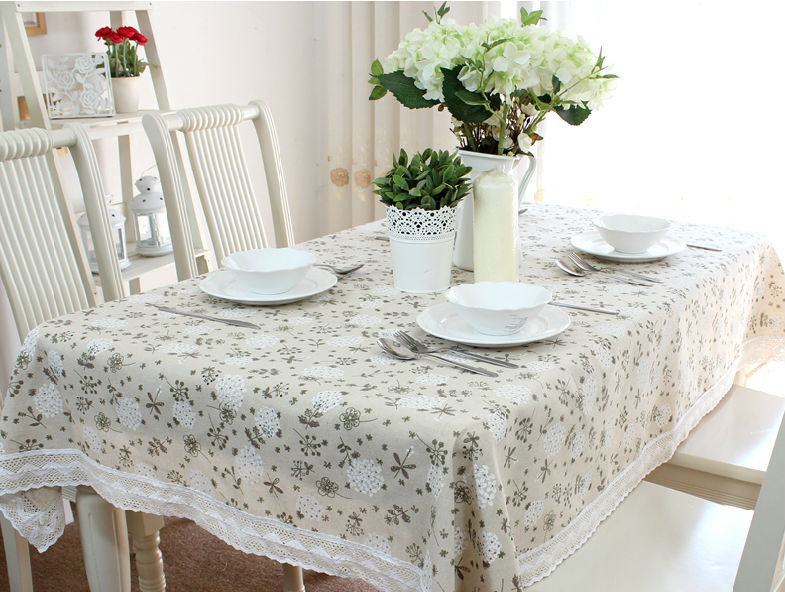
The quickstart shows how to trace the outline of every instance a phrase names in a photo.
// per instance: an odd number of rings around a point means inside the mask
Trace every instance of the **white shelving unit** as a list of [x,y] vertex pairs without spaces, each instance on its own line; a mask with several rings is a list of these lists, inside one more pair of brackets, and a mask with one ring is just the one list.
[[[122,199],[126,221],[126,234],[129,238],[129,253],[133,252],[133,222],[128,207],[134,194],[131,146],[131,135],[142,132],[141,118],[147,111],[101,118],[58,119],[53,120],[48,117],[41,80],[41,73],[37,71],[26,33],[22,14],[28,12],[108,12],[110,24],[114,29],[124,25],[123,18],[124,12],[134,12],[138,29],[149,40],[145,47],[145,56],[152,81],[159,112],[165,113],[171,111],[164,75],[150,18],[151,2],[50,2],[0,2],[0,45],[0,112],[4,129],[32,126],[53,129],[72,121],[88,126],[90,139],[116,138],[118,146]],[[147,257],[131,255],[131,266],[122,272],[129,285],[129,292],[134,293],[141,291],[141,276],[172,264],[173,256]],[[201,272],[207,271],[206,249],[198,224],[192,219],[192,234],[199,242],[197,264]],[[29,120],[21,121],[17,98],[21,96],[25,97],[30,116]],[[179,166],[183,171],[183,160],[178,154]]]

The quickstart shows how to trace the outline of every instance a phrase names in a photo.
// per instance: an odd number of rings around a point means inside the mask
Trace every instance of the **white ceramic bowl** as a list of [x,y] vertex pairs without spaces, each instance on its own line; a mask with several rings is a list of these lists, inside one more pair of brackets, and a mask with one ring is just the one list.
[[637,215],[613,214],[600,216],[594,223],[602,238],[617,251],[622,253],[637,254],[644,252],[663,238],[670,227],[670,223],[666,219]]
[[527,321],[537,316],[539,312],[552,298],[551,292],[541,286],[510,282],[481,282],[474,284],[464,284],[452,287],[445,294],[446,299],[455,305],[461,318],[478,332],[489,335],[510,335],[522,330]]
[[241,285],[250,291],[261,294],[278,294],[286,292],[291,289],[299,283],[316,260],[316,256],[310,252],[288,248],[265,248],[238,252],[224,257],[222,265],[229,270]]

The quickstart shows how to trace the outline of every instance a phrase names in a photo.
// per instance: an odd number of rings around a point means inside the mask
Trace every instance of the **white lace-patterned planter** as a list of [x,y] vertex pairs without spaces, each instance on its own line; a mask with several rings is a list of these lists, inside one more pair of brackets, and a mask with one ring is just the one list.
[[389,231],[393,266],[394,285],[396,289],[406,292],[419,293],[429,293],[440,292],[449,288],[453,247],[455,238],[455,208],[445,207],[438,210],[426,210],[419,208],[404,211],[394,207],[387,207],[387,223]]

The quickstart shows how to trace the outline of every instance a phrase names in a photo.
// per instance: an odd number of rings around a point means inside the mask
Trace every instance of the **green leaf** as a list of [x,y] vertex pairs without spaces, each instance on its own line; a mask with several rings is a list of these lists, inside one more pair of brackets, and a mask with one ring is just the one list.
[[381,62],[376,58],[371,65],[371,71],[372,75],[377,77],[385,73]]
[[468,105],[478,105],[485,106],[486,100],[482,94],[465,90],[459,90],[455,92],[456,96]]
[[426,108],[438,104],[438,101],[424,98],[425,91],[416,87],[414,83],[414,79],[405,76],[401,70],[395,72],[382,74],[377,76],[381,85],[392,93],[401,104],[410,109]]
[[382,86],[375,86],[372,90],[368,100],[374,101],[383,98],[387,93],[387,89]]
[[401,188],[401,189],[408,190],[408,185],[402,176],[396,175],[393,176],[393,181],[395,185]]
[[526,11],[525,7],[521,7],[520,11],[521,17],[521,22],[522,26],[535,25],[541,20],[548,20],[542,17],[542,10],[537,10],[530,13]]
[[561,83],[559,79],[556,75],[552,75],[552,82],[551,80],[554,95],[558,93],[561,87]]
[[445,102],[451,114],[461,122],[479,123],[489,118],[493,113],[487,110],[484,106],[478,105],[470,105],[460,98],[457,93],[463,91],[469,93],[457,77],[462,67],[460,65],[449,70],[445,68],[441,69],[444,76],[442,88],[445,98]]
[[576,105],[573,105],[566,109],[563,107],[556,107],[554,110],[564,121],[571,125],[579,125],[585,121],[589,116],[591,112],[589,108]]

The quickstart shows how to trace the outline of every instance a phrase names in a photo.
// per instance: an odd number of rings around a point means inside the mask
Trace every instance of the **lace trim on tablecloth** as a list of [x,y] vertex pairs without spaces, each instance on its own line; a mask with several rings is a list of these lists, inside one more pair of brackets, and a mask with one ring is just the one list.
[[[60,486],[89,485],[102,497],[118,508],[190,519],[238,550],[333,575],[358,577],[387,592],[426,591],[430,576],[415,566],[369,547],[326,534],[303,530],[272,520],[245,513],[186,487],[120,471],[99,465],[79,450],[32,451],[5,455],[0,463],[0,510],[18,531],[42,553],[58,539],[64,528]],[[639,458],[621,472],[599,497],[581,512],[571,524],[549,541],[517,557],[523,586],[528,586],[550,574],[558,565],[584,544],[602,522],[651,470],[670,458],[679,444],[706,414],[712,410],[730,388],[737,368],[753,361],[754,354],[775,355],[785,344],[785,339],[763,337],[745,343],[743,354],[710,389],[705,392],[670,431],[647,444]]]

